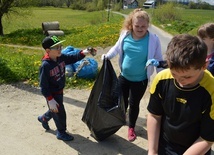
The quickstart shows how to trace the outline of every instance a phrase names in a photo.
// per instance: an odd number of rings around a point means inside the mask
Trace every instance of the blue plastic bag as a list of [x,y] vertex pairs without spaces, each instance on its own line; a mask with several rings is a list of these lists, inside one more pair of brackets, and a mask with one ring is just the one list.
[[[72,64],[75,69],[75,70],[77,77],[84,78],[95,78],[98,71],[98,64],[96,60],[92,58],[86,58],[84,59],[83,59],[73,64]],[[84,65],[83,64],[85,65],[79,70],[79,68],[77,68],[82,66],[80,65]]]
[[[89,58],[89,57],[76,62],[77,63],[66,65],[66,75],[69,77],[73,76],[75,74],[77,77],[82,78],[95,78],[97,74],[98,70],[98,65],[97,61],[93,58]],[[81,51],[80,50],[80,49],[75,48],[72,46],[68,46],[62,50],[62,53],[65,54],[75,54]]]

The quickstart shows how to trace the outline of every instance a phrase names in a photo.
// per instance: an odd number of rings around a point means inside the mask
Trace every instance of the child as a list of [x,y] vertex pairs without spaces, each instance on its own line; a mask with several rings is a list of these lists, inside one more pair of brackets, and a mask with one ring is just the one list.
[[[199,27],[198,32],[197,30],[197,35],[204,41],[208,48],[207,57],[207,61],[209,62],[207,68],[212,74],[213,76],[214,74],[214,23],[207,23]],[[147,62],[147,66],[150,65],[157,66],[155,67],[162,68],[168,68],[166,61],[158,61],[154,59],[149,59]]]
[[147,119],[148,147],[149,145],[148,155],[203,155],[211,155],[211,151],[210,149],[214,140],[214,133],[213,135],[214,127],[214,89],[212,88],[214,84],[214,78],[209,71],[206,70],[207,45],[198,37],[185,34],[174,36],[168,45],[166,53],[166,58],[169,68],[162,71],[157,74],[151,86],[150,92],[151,94],[148,106],[147,108],[149,112]]
[[208,67],[207,68],[212,74],[213,76],[214,74],[214,23],[207,23],[199,27],[198,32],[197,30],[197,35],[205,42],[208,48],[208,52],[207,61],[209,61]]
[[[119,83],[122,91],[125,104],[126,112],[129,104],[129,117],[128,140],[133,142],[136,138],[135,127],[136,123],[139,113],[139,105],[142,98],[146,90],[148,82],[154,70],[154,66],[149,66],[147,69],[145,66],[148,59],[155,58],[158,60],[162,60],[161,47],[159,39],[156,35],[148,31],[150,20],[149,15],[145,12],[140,9],[136,9],[130,13],[128,17],[125,19],[121,33],[119,38],[115,45],[109,50],[107,54],[101,56],[103,60],[104,58],[111,59],[119,53],[119,64],[121,71],[119,78]],[[159,72],[162,69],[158,69]]]
[[48,130],[50,129],[48,123],[48,122],[52,117],[54,121],[57,129],[57,133],[56,135],[57,139],[59,139],[65,141],[70,141],[74,139],[72,135],[68,134],[66,131],[66,112],[63,103],[63,89],[65,85],[65,65],[69,64],[74,63],[84,58],[86,54],[91,53],[95,51],[93,48],[87,49],[81,51],[75,55],[67,55],[61,54],[62,47],[61,43],[65,40],[61,41],[55,36],[48,36],[43,40],[42,45],[46,52],[42,60],[42,64],[40,70],[40,83],[41,91],[43,95],[46,99],[49,110],[44,114],[38,117],[38,121],[41,122],[44,129]]

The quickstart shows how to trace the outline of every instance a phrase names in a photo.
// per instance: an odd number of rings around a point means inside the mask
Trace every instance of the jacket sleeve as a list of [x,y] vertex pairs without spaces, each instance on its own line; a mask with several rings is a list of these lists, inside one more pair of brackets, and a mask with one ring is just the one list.
[[[150,36],[149,34],[149,44],[148,59],[155,59],[159,61],[162,61],[163,59],[161,48],[160,40],[159,39],[157,35],[150,32],[149,31]],[[150,78],[151,76],[154,72],[154,68],[155,68],[157,73],[161,71],[162,69],[163,71],[163,68],[159,68],[152,66],[148,66],[147,71],[148,80],[150,81]]]
[[62,54],[61,57],[65,62],[66,65],[75,63],[76,62],[81,60],[85,57],[84,53],[83,55],[81,50],[80,52],[79,52],[75,54]]
[[[163,57],[161,49],[161,44],[159,39],[157,35],[154,35],[156,42],[155,40],[156,43],[154,57],[156,60],[162,61],[163,59]],[[156,71],[157,73],[161,71],[162,70],[164,69],[162,68],[156,68]]]

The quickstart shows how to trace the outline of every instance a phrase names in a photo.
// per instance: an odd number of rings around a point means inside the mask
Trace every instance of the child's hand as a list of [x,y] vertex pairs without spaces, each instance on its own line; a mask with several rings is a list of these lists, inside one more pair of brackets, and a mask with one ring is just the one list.
[[50,110],[55,113],[58,113],[58,108],[59,104],[54,100],[56,99],[50,99],[52,100],[48,101],[48,105]]
[[87,49],[83,50],[83,54],[85,55],[90,54],[93,56],[95,56],[97,54],[97,50],[95,48],[89,47]]
[[155,59],[148,59],[146,63],[146,67],[149,67],[147,66],[151,65],[156,67],[159,66],[159,61],[158,61]]
[[106,55],[107,54],[102,54],[101,58],[102,62],[104,59],[108,59]]

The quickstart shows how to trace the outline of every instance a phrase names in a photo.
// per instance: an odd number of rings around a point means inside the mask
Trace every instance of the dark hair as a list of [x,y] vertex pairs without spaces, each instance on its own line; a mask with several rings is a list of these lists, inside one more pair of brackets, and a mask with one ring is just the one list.
[[200,38],[205,39],[203,38],[208,38],[208,37],[212,39],[214,39],[214,23],[207,23],[199,27],[198,32],[197,30],[197,34]]
[[191,68],[189,67],[192,67],[196,69],[200,69],[201,68],[205,65],[207,53],[207,47],[203,40],[196,36],[194,36],[187,34],[181,34],[173,37],[171,41],[169,42],[166,53],[166,57],[169,68],[171,69],[186,70]]

